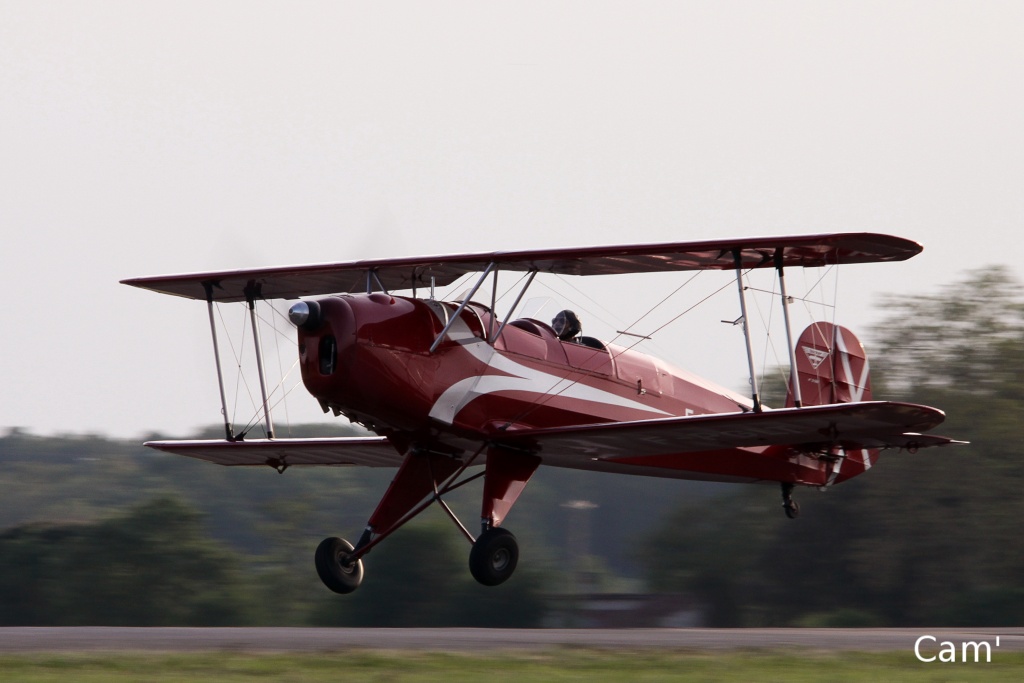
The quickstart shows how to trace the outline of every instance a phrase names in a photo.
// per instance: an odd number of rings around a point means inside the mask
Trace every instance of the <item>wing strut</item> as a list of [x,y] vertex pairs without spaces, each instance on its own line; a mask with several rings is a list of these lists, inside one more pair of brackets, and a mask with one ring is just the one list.
[[[493,344],[498,339],[511,318],[526,292],[529,288],[534,279],[537,274],[538,270],[531,270],[526,283],[520,291],[512,305],[508,313],[496,332],[489,341]],[[495,312],[492,306],[492,314]]]
[[[465,307],[487,279],[493,271],[493,278],[491,298],[491,316],[486,333],[486,341],[491,344],[495,343],[511,319],[516,309],[538,273],[538,269],[531,269],[525,283],[522,287],[504,319],[495,331],[494,326],[497,301],[497,280],[499,268],[497,264],[492,261],[481,274],[476,283],[466,296],[457,309],[450,317],[447,323],[434,341],[430,349],[431,354],[435,351],[453,324],[460,316]],[[432,278],[431,301],[434,297],[433,284]]]
[[793,343],[791,326],[788,306],[789,302],[784,279],[784,262],[782,250],[777,248],[775,255],[775,260],[778,276],[784,320],[786,330],[787,346],[789,355],[791,388],[793,393],[795,407],[802,408],[802,399],[800,385],[796,370],[795,347]]
[[390,293],[381,281],[375,269],[371,268],[367,270],[366,279],[366,293],[369,294],[373,293],[373,282],[375,282],[382,292],[390,296]]
[[429,350],[431,354],[436,350],[450,329],[460,317],[463,311],[473,297],[490,274],[496,265],[492,260],[480,276],[476,283],[470,291],[465,297],[453,315],[434,341]]
[[216,328],[213,310],[213,301],[212,284],[206,281],[203,285],[206,291],[209,317],[218,382],[222,410],[221,410],[224,421],[225,433],[227,441],[231,442],[235,441],[234,434],[228,416],[218,343]]
[[498,282],[498,276],[501,269],[495,269],[493,277],[491,299],[491,314],[488,321],[488,327],[486,333],[486,338],[490,341],[494,331],[494,321],[496,314]]
[[745,340],[754,412],[762,412],[756,375],[745,297],[745,291],[742,272],[743,265],[742,260],[742,252],[739,248],[733,251],[736,267],[736,278],[741,309],[741,318]]
[[260,384],[267,438],[273,439],[274,437],[269,400],[266,385],[259,331],[255,311],[255,300],[250,293],[247,297],[247,302],[249,310],[255,349],[257,367]]

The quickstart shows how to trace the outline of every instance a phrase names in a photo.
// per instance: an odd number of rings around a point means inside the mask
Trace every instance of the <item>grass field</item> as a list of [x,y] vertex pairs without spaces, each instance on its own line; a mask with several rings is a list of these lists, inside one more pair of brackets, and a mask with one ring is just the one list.
[[720,653],[676,652],[621,652],[572,648],[562,648],[528,653],[518,652],[480,656],[456,654],[359,651],[350,653],[269,655],[231,652],[191,654],[29,654],[0,656],[0,681],[36,682],[181,681],[233,682],[237,681],[326,682],[409,682],[442,681],[454,683],[488,681],[585,681],[589,683],[633,681],[798,683],[804,681],[938,682],[951,681],[1020,681],[1024,676],[1024,653],[996,654],[991,663],[922,664],[910,652],[821,654],[794,651],[786,653],[751,651]]

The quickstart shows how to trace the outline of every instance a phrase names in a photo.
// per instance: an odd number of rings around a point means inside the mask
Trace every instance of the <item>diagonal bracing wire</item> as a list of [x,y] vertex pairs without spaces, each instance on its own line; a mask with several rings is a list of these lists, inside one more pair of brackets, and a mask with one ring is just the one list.
[[[514,417],[506,422],[506,427],[512,425],[580,382],[578,379],[569,381],[569,377],[579,370],[568,369],[558,382],[552,386],[560,388],[556,391],[551,390],[539,396],[537,400]],[[648,336],[655,334],[717,295],[732,285],[731,281],[726,283],[654,330]],[[638,318],[634,325],[638,323],[656,308],[665,302],[695,278],[697,273],[677,288],[660,302]],[[626,351],[631,350],[636,346],[644,341],[644,339],[638,339],[611,356],[613,360]],[[604,352],[595,349],[593,354]]]

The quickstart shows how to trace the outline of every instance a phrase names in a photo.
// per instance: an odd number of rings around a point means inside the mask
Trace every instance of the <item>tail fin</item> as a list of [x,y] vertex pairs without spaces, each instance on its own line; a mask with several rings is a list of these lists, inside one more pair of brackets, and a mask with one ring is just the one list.
[[[854,333],[846,328],[828,323],[814,323],[804,330],[796,344],[796,371],[803,406],[866,401],[871,400],[871,394],[868,359],[862,345]],[[880,451],[876,449],[863,449],[849,452],[838,446],[831,451],[831,463],[827,465],[826,487],[841,482],[867,471],[877,462]],[[786,403],[787,407],[795,406],[791,381]]]
[[[796,372],[803,406],[865,401],[871,400],[871,394],[868,359],[860,341],[849,329],[826,322],[812,324],[803,331],[796,344]],[[787,408],[796,405],[791,380],[786,403]]]

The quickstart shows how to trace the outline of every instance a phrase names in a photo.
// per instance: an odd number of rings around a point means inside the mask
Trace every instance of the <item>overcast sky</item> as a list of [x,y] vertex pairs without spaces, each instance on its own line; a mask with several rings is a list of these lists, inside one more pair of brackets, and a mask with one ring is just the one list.
[[[0,428],[20,426],[41,434],[90,431],[133,437],[152,430],[180,436],[220,418],[205,306],[118,285],[122,278],[167,273],[438,253],[840,231],[882,231],[921,241],[926,251],[906,264],[846,268],[839,276],[838,320],[859,331],[879,318],[878,293],[926,293],[971,268],[1006,262],[1019,274],[1024,211],[1024,2],[382,2],[62,2],[0,1],[0,282],[7,301],[0,364],[3,392]],[[699,320],[685,317],[656,341],[667,358],[737,389],[746,374],[741,339],[719,320],[737,317],[734,288]],[[680,284],[678,279],[573,283],[624,321]],[[619,324],[586,304],[583,324],[590,333],[606,337]],[[670,302],[671,317],[695,301],[686,290]],[[536,294],[557,297],[573,290],[558,282]],[[294,420],[314,401],[295,393]]]

